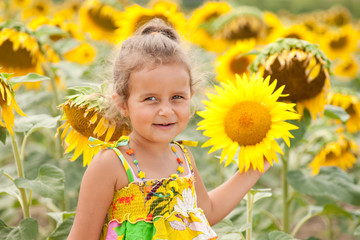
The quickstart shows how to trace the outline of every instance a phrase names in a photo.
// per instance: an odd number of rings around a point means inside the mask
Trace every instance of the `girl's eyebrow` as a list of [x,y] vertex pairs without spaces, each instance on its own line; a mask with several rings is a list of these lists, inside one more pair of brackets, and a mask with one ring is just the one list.
[[[144,93],[140,95],[140,98],[152,96],[156,96],[160,94],[159,93],[147,92],[149,93]],[[171,95],[184,95],[188,94],[188,91],[174,91],[176,92],[172,92]]]

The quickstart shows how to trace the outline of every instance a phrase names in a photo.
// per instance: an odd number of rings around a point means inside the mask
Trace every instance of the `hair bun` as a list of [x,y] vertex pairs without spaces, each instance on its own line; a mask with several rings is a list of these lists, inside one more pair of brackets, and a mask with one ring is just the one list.
[[166,23],[166,22],[159,18],[154,18],[149,21],[145,24],[139,28],[138,33],[139,35],[158,34],[156,33],[161,34],[165,36],[174,41],[179,42],[180,40],[179,36],[173,27]]

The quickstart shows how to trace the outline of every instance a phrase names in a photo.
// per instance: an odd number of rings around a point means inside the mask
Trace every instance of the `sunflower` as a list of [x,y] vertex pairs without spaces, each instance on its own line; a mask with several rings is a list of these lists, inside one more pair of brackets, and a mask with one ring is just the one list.
[[224,50],[228,47],[228,44],[224,41],[220,39],[215,39],[212,33],[207,28],[207,26],[212,24],[210,23],[220,16],[230,11],[232,7],[228,3],[224,2],[207,2],[201,6],[193,11],[189,22],[189,26],[192,33],[191,36],[191,42],[199,45],[207,50],[211,51],[220,52]]
[[266,37],[263,42],[265,44],[267,44],[273,41],[274,41],[275,37],[274,36],[275,33],[279,32],[280,29],[283,29],[283,26],[281,22],[277,16],[274,13],[265,11],[263,15],[264,20],[266,24]]
[[360,131],[360,102],[359,98],[354,95],[337,92],[338,93],[330,93],[328,96],[328,100],[329,104],[341,107],[350,115],[350,117],[346,122],[346,127],[348,132],[350,133],[354,133]]
[[113,142],[119,139],[121,136],[129,133],[129,128],[121,121],[110,121],[105,115],[104,109],[102,108],[104,97],[98,94],[93,94],[87,95],[79,94],[70,97],[67,101],[60,105],[59,107],[64,113],[61,120],[66,120],[64,124],[58,128],[56,136],[60,133],[60,129],[64,128],[60,138],[65,144],[65,153],[68,153],[76,149],[70,161],[75,161],[83,153],[83,166],[89,165],[94,155],[99,152],[102,147],[98,146],[92,147],[88,145],[94,144],[89,139],[89,137],[94,137],[105,142]]
[[257,56],[250,68],[253,71],[264,77],[271,76],[271,82],[277,79],[278,83],[277,88],[285,84],[284,93],[289,95],[279,98],[282,100],[297,103],[297,110],[302,116],[304,108],[309,110],[314,119],[319,112],[322,117],[326,101],[326,97],[330,86],[330,75],[329,77],[330,62],[318,47],[306,41],[298,39],[280,39],[274,43],[268,44]]
[[272,37],[272,42],[276,41],[279,38],[292,38],[305,40],[309,42],[313,42],[315,39],[315,35],[310,31],[308,29],[305,25],[301,24],[296,24],[289,26],[280,28],[280,27],[276,29],[277,30],[273,32]]
[[226,41],[230,44],[235,42],[239,40],[251,39],[252,38],[259,42],[263,41],[263,39],[266,35],[267,31],[267,26],[265,20],[264,22],[263,13],[258,9],[253,7],[249,7],[241,6],[233,9],[227,13],[222,15],[215,20],[212,24],[212,28],[214,32],[214,37],[222,39]]
[[322,21],[327,24],[327,25],[340,27],[346,25],[350,24],[352,20],[352,17],[350,12],[347,8],[340,6],[335,6],[337,7],[333,7],[326,11],[323,11],[320,15]]
[[302,25],[306,27],[307,30],[311,32],[314,36],[313,37],[315,41],[316,39],[314,38],[318,37],[323,34],[328,30],[328,26],[324,23],[320,21],[319,23],[319,20],[314,14],[303,14],[298,16],[298,20]]
[[264,156],[272,165],[272,160],[277,161],[276,151],[282,154],[282,151],[275,139],[282,138],[287,145],[291,145],[289,139],[293,137],[289,131],[298,128],[284,120],[298,119],[299,115],[292,108],[296,105],[277,101],[280,96],[283,96],[282,91],[285,87],[281,87],[274,92],[276,85],[276,81],[270,84],[270,77],[264,79],[253,74],[249,80],[245,74],[242,78],[237,75],[235,83],[229,81],[225,83],[221,82],[222,88],[215,86],[218,95],[212,94],[208,94],[209,100],[204,102],[206,106],[204,111],[197,112],[204,119],[198,123],[198,130],[205,130],[203,134],[211,138],[201,146],[206,147],[213,145],[209,153],[223,148],[220,160],[221,163],[227,155],[226,166],[232,161],[239,147],[240,147],[238,158],[239,171],[242,172],[244,167],[245,173],[251,166],[254,169],[264,170],[263,160]]
[[59,28],[63,31],[49,36],[51,40],[55,42],[61,39],[68,37],[72,37],[79,40],[84,40],[84,38],[83,34],[80,30],[79,26],[73,23],[66,22],[63,16],[59,14],[55,14],[54,18],[50,18],[46,16],[40,16],[37,18],[31,20],[28,25],[30,29],[35,30],[44,25],[47,25]]
[[335,166],[340,168],[344,170],[347,170],[353,167],[353,166],[356,161],[356,157],[358,150],[356,143],[353,140],[346,139],[342,134],[337,141],[331,142],[326,145],[318,154],[309,165],[310,168],[312,168],[312,174],[318,174],[321,166]]
[[255,43],[256,45],[254,38],[249,40],[239,41],[238,43],[226,51],[225,54],[219,56],[216,61],[216,68],[218,75],[216,79],[220,81],[235,80],[235,74],[242,75],[243,73],[250,74],[249,67],[254,60],[256,56],[251,54],[247,55],[248,53],[255,48]]
[[351,53],[356,51],[357,45],[359,41],[358,33],[353,29],[351,25],[345,25],[338,29],[334,30],[327,31],[324,35],[320,40],[320,47],[330,59],[333,59],[341,57],[346,57]]
[[358,61],[356,57],[352,55],[349,56],[344,58],[339,59],[334,65],[334,72],[337,76],[344,77],[351,79],[356,77],[358,72],[359,66],[359,65]]
[[68,0],[64,1],[60,8],[62,9],[55,14],[58,15],[65,19],[69,19],[70,20],[75,19],[75,15],[76,17],[81,7],[82,1],[83,0]]
[[88,64],[92,63],[95,57],[96,53],[96,52],[95,48],[88,43],[84,42],[82,42],[79,46],[73,49],[66,53],[65,54],[64,56],[66,60],[76,62],[80,64]]
[[81,25],[83,30],[90,33],[93,39],[97,40],[101,40],[106,39],[111,42],[115,43],[118,41],[119,35],[120,20],[119,18],[122,13],[110,5],[104,4],[97,0],[87,0],[81,7],[79,12]]
[[20,76],[25,75],[31,72],[34,72],[42,75],[43,71],[40,64],[46,60],[41,52],[40,46],[37,40],[27,32],[19,31],[9,28],[3,28],[0,32],[0,72],[4,72],[15,73],[11,76]]
[[13,0],[12,3],[13,4],[9,4],[10,6],[8,7],[15,8],[21,8],[25,9],[28,8],[31,2],[31,0]]
[[28,7],[24,8],[23,12],[22,13],[22,17],[23,19],[27,19],[41,16],[45,16],[49,15],[52,10],[53,6],[52,5],[52,1],[44,0],[32,0]]
[[7,74],[0,73],[0,108],[1,112],[0,125],[2,127],[6,127],[6,128],[13,136],[13,129],[15,116],[13,110],[15,110],[19,115],[26,116],[17,104],[14,97],[14,92],[8,79],[7,78]]
[[179,10],[176,4],[171,2],[165,1],[159,1],[154,4],[151,8],[145,8],[140,6],[136,4],[129,6],[127,6],[121,16],[121,27],[119,31],[122,39],[119,40],[125,39],[132,35],[136,30],[150,20],[154,18],[159,18],[163,20],[168,24],[172,26],[179,32],[181,36],[187,36],[186,20],[182,13]]

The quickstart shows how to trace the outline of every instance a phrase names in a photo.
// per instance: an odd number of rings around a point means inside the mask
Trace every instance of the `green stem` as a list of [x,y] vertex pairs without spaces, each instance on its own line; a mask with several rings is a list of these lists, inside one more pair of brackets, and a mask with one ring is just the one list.
[[252,194],[249,191],[247,194],[247,222],[248,228],[246,230],[246,238],[247,240],[251,240],[252,234],[252,218],[253,202],[254,198]]
[[[12,146],[17,168],[19,178],[24,178],[24,171],[22,161],[20,157],[18,146],[14,135],[10,134],[12,142]],[[23,211],[24,217],[25,218],[29,218],[30,216],[30,206],[28,203],[26,191],[24,188],[18,188],[20,192],[21,198],[21,203]]]
[[26,143],[28,138],[33,131],[34,130],[30,130],[27,134],[24,135],[24,138],[22,142],[20,153],[20,160],[23,161],[24,159],[24,152]]
[[289,221],[290,221],[289,214],[289,207],[290,203],[288,200],[288,190],[289,190],[287,178],[288,166],[288,159],[289,153],[288,155],[288,150],[285,150],[284,156],[280,159],[282,159],[282,180],[283,208],[283,231],[287,233],[289,233],[290,228],[290,224]]
[[276,226],[278,230],[279,229],[281,228],[279,223],[277,219],[269,212],[264,209],[259,210],[261,211],[261,213],[268,217]]
[[297,233],[305,222],[306,222],[313,217],[317,215],[315,214],[316,215],[312,215],[310,212],[300,220],[297,224],[293,230],[291,234],[292,237],[295,237]]
[[329,233],[328,231],[329,235],[329,240],[334,240],[335,238],[333,228],[333,222],[331,217],[330,216],[328,217],[329,223],[329,229],[328,227]]
[[14,183],[14,179],[8,174],[5,172],[3,172],[3,175],[7,177]]

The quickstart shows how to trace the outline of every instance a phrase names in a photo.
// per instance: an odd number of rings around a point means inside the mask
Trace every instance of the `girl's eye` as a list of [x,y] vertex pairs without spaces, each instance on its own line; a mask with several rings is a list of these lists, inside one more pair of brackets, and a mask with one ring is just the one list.
[[185,98],[179,95],[176,95],[171,98],[176,99],[182,99]]
[[156,98],[154,97],[149,97],[144,100],[146,101],[156,101]]

